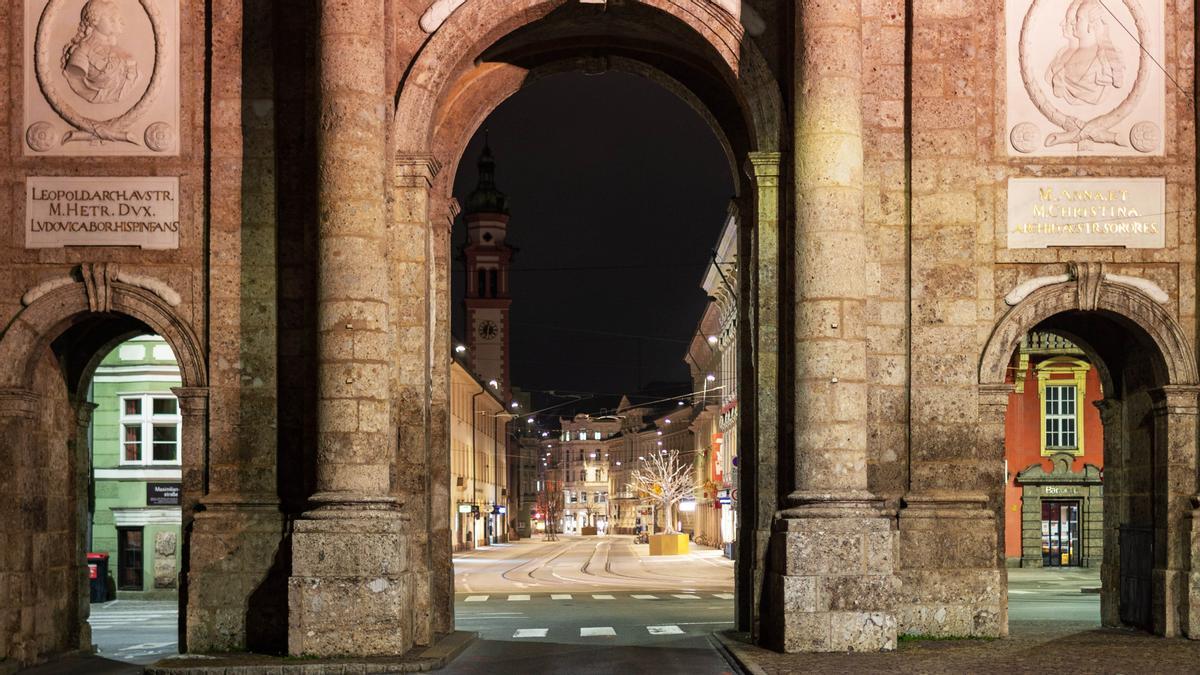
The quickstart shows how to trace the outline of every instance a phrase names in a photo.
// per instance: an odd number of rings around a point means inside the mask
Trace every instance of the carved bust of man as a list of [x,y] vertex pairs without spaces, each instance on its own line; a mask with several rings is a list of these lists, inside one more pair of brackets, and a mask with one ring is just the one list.
[[1047,69],[1046,78],[1055,96],[1073,104],[1097,104],[1108,87],[1121,88],[1124,83],[1124,64],[1109,35],[1110,14],[1098,0],[1074,0],[1068,7],[1061,26],[1067,44],[1059,50]]
[[62,59],[62,71],[71,89],[79,96],[91,103],[113,103],[121,101],[135,86],[140,76],[137,62],[129,53],[120,48],[118,40],[124,29],[124,21],[119,8],[114,0],[88,0],[82,8],[77,32],[64,49]]

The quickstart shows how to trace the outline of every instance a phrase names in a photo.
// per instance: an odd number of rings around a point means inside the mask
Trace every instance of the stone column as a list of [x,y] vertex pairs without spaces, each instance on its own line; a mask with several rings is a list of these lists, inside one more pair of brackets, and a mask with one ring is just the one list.
[[380,31],[385,23],[384,0],[320,0],[318,59],[318,338],[317,493],[310,498],[312,508],[293,524],[292,575],[288,583],[288,652],[298,656],[403,654],[412,643],[412,591],[408,571],[406,529],[392,490],[391,345],[385,204],[386,144],[385,42]]
[[1200,609],[1200,605],[1193,605],[1194,549],[1199,545],[1192,531],[1193,499],[1197,493],[1197,439],[1200,387],[1193,385],[1168,385],[1150,392],[1154,399],[1155,435],[1153,484],[1156,518],[1155,546],[1165,543],[1164,551],[1156,551],[1153,572],[1152,620],[1154,633],[1167,637],[1177,637],[1185,633],[1192,635],[1189,629],[1193,614]]
[[[735,575],[737,594],[736,621],[739,630],[749,631],[757,640],[761,633],[760,607],[771,528],[777,508],[778,456],[780,433],[780,338],[781,272],[779,219],[780,215],[780,183],[782,154],[778,152],[753,152],[748,155],[745,170],[754,183],[754,221],[743,217],[739,223],[739,261],[755,261],[750,283],[739,286],[738,307],[745,308],[744,315],[739,317],[738,336],[739,343],[753,347],[739,351],[740,403],[739,438],[747,440],[739,445],[739,510],[738,557],[754,563],[738,566]],[[752,230],[750,237],[741,233],[742,228]]]
[[794,488],[774,525],[772,565],[766,594],[779,620],[762,631],[768,644],[784,651],[873,651],[896,648],[895,604],[898,586],[892,570],[898,550],[893,518],[867,487],[867,385],[864,305],[866,290],[863,190],[861,13],[858,3],[810,1],[796,3],[796,176],[794,391],[795,451],[793,470]]

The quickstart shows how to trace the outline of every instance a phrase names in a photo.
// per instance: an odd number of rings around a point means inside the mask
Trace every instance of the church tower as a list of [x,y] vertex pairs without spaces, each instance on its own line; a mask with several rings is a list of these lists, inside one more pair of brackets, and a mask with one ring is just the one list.
[[463,250],[467,277],[465,297],[465,331],[470,361],[477,377],[485,383],[494,379],[498,384],[498,390],[505,398],[511,393],[511,376],[509,359],[510,303],[508,272],[513,251],[506,241],[509,214],[506,197],[495,185],[495,162],[487,141],[478,160],[478,184],[464,204],[463,213],[467,228],[467,240]]

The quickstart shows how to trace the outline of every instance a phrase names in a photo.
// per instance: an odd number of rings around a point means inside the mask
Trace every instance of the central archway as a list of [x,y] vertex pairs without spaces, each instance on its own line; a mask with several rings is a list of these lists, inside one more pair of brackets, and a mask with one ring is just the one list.
[[[405,342],[398,357],[426,365],[399,383],[402,396],[431,394],[429,415],[399,421],[412,446],[428,448],[425,457],[397,456],[398,467],[422,468],[427,480],[420,493],[440,495],[449,481],[450,229],[458,208],[449,191],[465,146],[480,124],[501,102],[534,80],[557,72],[618,70],[648,77],[679,96],[708,121],[727,152],[733,175],[748,174],[752,189],[738,189],[739,211],[746,216],[740,230],[741,317],[740,392],[775,390],[778,376],[774,359],[779,290],[778,179],[781,171],[782,97],[761,53],[726,8],[707,0],[651,0],[604,6],[555,0],[468,0],[450,14],[425,42],[399,86],[392,138],[395,161],[392,201],[396,235],[391,263],[401,278],[422,279],[423,285],[393,288],[397,304],[416,303],[428,307],[428,315],[417,320],[394,315],[398,328],[424,329],[424,343]],[[747,536],[739,536],[737,616],[741,628],[751,630],[762,588],[754,569],[764,547],[774,512],[774,501],[754,499],[757,489],[773,495],[775,488],[750,469],[776,463],[775,456],[758,457],[755,448],[776,449],[775,397],[743,401],[741,503],[754,505],[739,519]],[[431,572],[429,586],[431,633],[449,630],[453,627],[453,584],[448,514],[427,511]],[[771,359],[759,371],[754,357]]]

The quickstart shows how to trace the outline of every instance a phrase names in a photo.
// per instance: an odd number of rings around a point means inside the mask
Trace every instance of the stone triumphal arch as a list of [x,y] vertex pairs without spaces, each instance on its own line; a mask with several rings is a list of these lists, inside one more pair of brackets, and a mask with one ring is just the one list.
[[[1195,124],[1189,91],[1195,40],[1192,12],[1174,0],[1124,0],[1105,17],[1105,78],[1081,67],[1059,3],[1020,0],[937,3],[744,0],[378,0],[275,3],[264,0],[3,0],[10,70],[3,201],[10,223],[0,247],[0,461],[0,533],[11,553],[0,557],[0,665],[25,665],[89,645],[82,543],[87,407],[79,393],[103,349],[142,331],[162,334],[180,359],[185,438],[181,646],[190,651],[250,650],[309,655],[403,653],[453,630],[449,496],[449,229],[457,210],[450,187],[467,140],[497,104],[535,79],[565,71],[637,73],[675,93],[710,123],[737,180],[741,402],[737,625],[773,649],[830,651],[894,649],[899,634],[1002,637],[1008,629],[1003,533],[1005,369],[1021,336],[1033,329],[1066,335],[1104,368],[1106,448],[1118,459],[1108,498],[1152,511],[1152,632],[1200,637],[1200,576],[1192,517],[1196,497]],[[1115,563],[1106,570],[1105,622],[1121,623]],[[1119,509],[1106,525],[1105,561],[1119,561]],[[1149,488],[1120,480],[1153,465]]]

